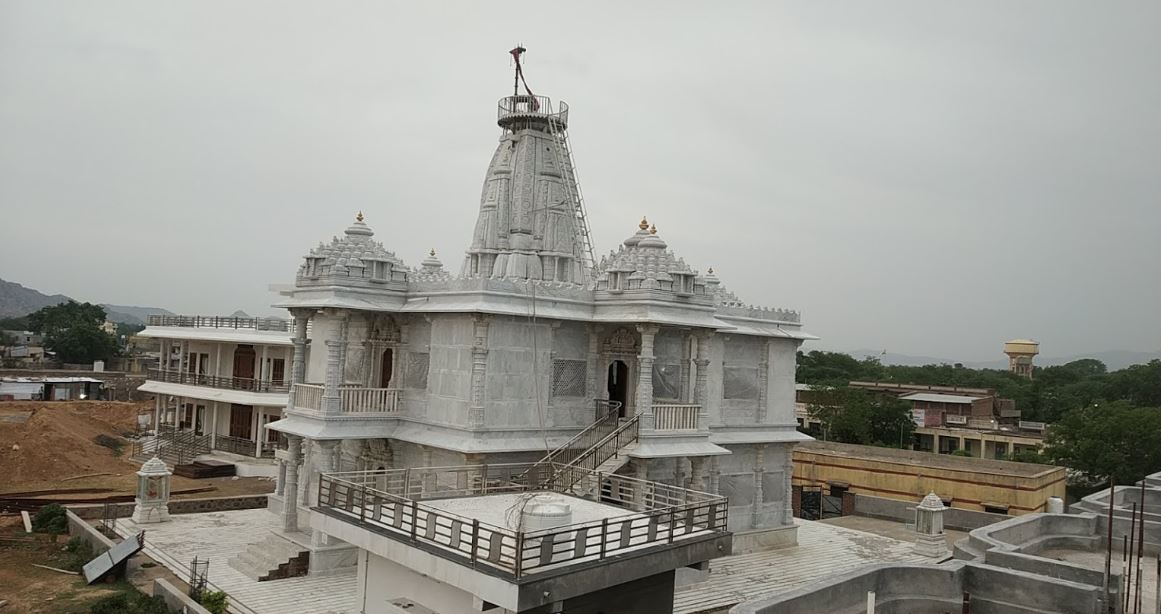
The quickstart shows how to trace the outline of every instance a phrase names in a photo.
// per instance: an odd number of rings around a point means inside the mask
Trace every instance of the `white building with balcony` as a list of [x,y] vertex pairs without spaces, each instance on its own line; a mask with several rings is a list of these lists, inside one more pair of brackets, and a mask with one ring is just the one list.
[[278,436],[277,432],[265,430],[266,425],[280,418],[287,404],[289,385],[288,366],[292,357],[293,321],[271,318],[154,315],[149,318],[147,327],[138,336],[157,339],[160,344],[159,368],[149,370],[139,390],[153,394],[155,399],[154,427],[157,433],[156,450],[146,450],[168,457],[174,462],[191,458],[198,453],[218,451],[258,458],[273,458]]

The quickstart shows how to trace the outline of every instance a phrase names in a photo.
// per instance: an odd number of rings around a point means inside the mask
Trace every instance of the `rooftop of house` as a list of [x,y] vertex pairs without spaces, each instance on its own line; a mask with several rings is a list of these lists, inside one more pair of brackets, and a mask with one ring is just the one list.
[[900,397],[900,399],[910,401],[935,402],[955,404],[970,404],[985,397],[978,397],[963,395],[957,395],[934,393],[914,393]]
[[915,467],[940,469],[973,473],[1022,477],[1039,477],[1065,471],[1065,467],[967,457],[882,447],[819,441],[809,441],[796,444],[796,450],[808,453],[906,465]]

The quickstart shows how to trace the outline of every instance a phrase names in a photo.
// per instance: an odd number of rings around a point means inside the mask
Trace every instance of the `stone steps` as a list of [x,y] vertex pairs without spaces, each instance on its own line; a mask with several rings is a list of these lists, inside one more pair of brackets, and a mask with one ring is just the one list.
[[250,545],[242,552],[228,561],[229,566],[256,581],[265,581],[306,575],[309,564],[309,552],[297,544],[280,536],[271,534],[263,540]]

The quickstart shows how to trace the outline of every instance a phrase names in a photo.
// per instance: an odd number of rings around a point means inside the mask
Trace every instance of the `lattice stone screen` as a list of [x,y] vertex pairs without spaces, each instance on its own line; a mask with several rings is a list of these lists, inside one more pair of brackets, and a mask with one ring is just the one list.
[[553,397],[580,397],[585,395],[587,371],[586,361],[580,360],[555,359],[553,363],[552,384],[551,393]]
[[757,367],[731,366],[724,366],[723,371],[723,398],[728,399],[740,399],[755,400],[759,398],[759,372]]
[[413,389],[426,389],[428,384],[428,377],[430,358],[429,353],[409,353],[407,358],[406,381],[406,387]]

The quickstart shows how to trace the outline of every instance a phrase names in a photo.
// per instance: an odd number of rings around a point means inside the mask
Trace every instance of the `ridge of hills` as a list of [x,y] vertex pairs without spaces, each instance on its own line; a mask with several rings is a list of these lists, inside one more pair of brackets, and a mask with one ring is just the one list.
[[[35,289],[26,287],[18,283],[0,279],[0,318],[24,316],[45,307],[59,304],[74,299],[62,294],[47,295]],[[121,324],[144,325],[149,315],[175,315],[170,311],[162,308],[119,305],[101,303],[110,321]]]

